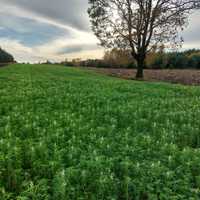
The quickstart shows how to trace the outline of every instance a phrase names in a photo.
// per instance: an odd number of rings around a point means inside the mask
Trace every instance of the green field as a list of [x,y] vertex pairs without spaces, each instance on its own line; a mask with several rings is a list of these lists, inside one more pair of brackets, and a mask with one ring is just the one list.
[[108,77],[87,71],[59,66],[35,65],[13,65],[8,67],[0,68],[0,200],[145,200],[200,200],[200,88],[160,83],[153,83],[130,81]]

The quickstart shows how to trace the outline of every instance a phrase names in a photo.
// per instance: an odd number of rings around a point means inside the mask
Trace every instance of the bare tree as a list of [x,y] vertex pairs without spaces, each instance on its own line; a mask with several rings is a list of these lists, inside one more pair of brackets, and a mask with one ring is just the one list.
[[145,60],[147,53],[157,46],[167,43],[169,45],[176,46],[182,44],[182,39],[179,37],[178,32],[184,29],[188,23],[188,18],[192,11],[200,8],[200,0],[89,0],[90,8],[87,10],[91,19],[92,28],[96,36],[100,39],[101,45],[107,48],[121,48],[130,50],[133,57],[137,62],[137,78],[143,78],[143,71],[145,64]]

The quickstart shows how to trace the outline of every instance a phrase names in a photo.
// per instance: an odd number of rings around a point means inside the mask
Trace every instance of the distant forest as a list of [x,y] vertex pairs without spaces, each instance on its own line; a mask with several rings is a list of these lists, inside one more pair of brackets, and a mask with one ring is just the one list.
[[4,50],[0,48],[0,65],[7,63],[10,63],[14,62],[14,57],[10,54]]
[[[151,52],[147,55],[146,62],[146,68],[149,69],[200,69],[200,50],[193,49],[184,51],[182,52],[167,52],[162,48],[159,49]],[[106,51],[104,56],[103,59],[90,59],[82,61],[81,59],[74,59],[71,61],[67,61],[67,60],[61,63],[65,65],[66,66],[78,66],[108,68],[136,68],[136,63],[132,58],[130,54],[130,52],[116,49],[114,49],[110,51]]]

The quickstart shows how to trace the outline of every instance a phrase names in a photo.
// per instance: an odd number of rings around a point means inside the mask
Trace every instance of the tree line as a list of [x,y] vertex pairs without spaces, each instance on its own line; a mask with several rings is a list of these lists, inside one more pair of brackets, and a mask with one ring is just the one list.
[[[196,69],[200,69],[200,50],[189,50],[181,52],[176,52],[158,53],[154,55],[150,55],[149,54],[149,58],[147,57],[147,67],[157,69]],[[148,59],[149,59],[149,63],[148,64]],[[152,58],[150,57],[152,56]]]
[[[148,55],[147,55],[145,63],[144,68],[149,69],[200,69],[200,50],[193,49],[180,52],[166,52],[162,47],[158,50],[151,51]],[[103,58],[101,59],[87,59],[89,60],[74,59],[71,61],[67,60],[61,63],[65,65],[66,66],[81,66],[86,67],[109,68],[137,68],[137,64],[136,60],[132,59],[131,52],[120,50],[122,49],[114,49],[110,51],[106,51]]]

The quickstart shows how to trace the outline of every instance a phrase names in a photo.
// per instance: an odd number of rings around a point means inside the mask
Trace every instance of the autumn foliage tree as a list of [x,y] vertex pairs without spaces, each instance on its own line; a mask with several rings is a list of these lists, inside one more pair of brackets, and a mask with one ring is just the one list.
[[107,48],[120,48],[130,50],[133,58],[137,61],[137,78],[143,78],[143,71],[147,54],[155,47],[165,43],[175,46],[179,45],[182,40],[178,35],[179,31],[186,27],[189,15],[194,10],[200,8],[200,0],[89,0],[90,7],[88,11],[91,21],[93,30],[96,36],[100,39],[101,45]]
[[132,58],[131,53],[130,55],[130,51],[126,51],[119,49],[118,49],[115,48],[110,51],[106,51],[103,58],[103,61],[109,65],[107,66],[116,67],[124,67],[122,68],[126,67],[126,68],[130,66],[134,66],[134,62],[135,62]]

